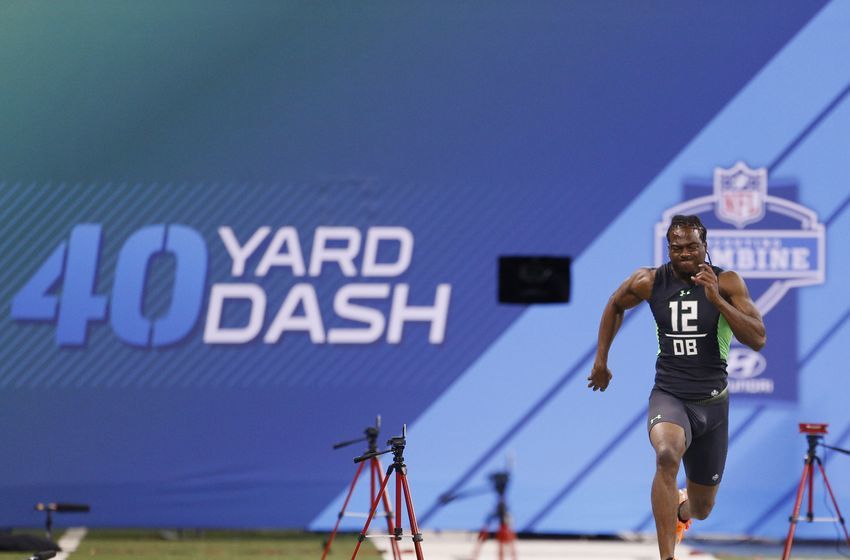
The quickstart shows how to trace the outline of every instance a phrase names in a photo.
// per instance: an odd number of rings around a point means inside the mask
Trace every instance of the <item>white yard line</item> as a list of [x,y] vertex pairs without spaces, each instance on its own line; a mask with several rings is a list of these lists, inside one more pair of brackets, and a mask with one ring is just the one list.
[[[570,559],[593,560],[658,560],[658,550],[655,541],[643,542],[560,540],[540,540],[535,539],[516,541],[517,560],[559,560]],[[426,560],[471,560],[477,533],[424,533],[423,550]],[[478,560],[494,560],[498,558],[498,548],[496,542],[492,539],[482,546]],[[401,544],[403,560],[414,559],[410,538],[406,535]],[[680,545],[677,549],[677,557],[689,557],[693,551],[689,546]],[[392,560],[392,551],[381,543],[375,543],[382,549],[384,560]],[[707,554],[699,554],[700,560],[716,560],[714,556]],[[505,559],[510,559],[510,554],[505,554]]]
[[67,530],[57,543],[62,550],[55,556],[55,560],[65,560],[69,557],[71,553],[75,552],[80,543],[87,534],[87,529],[84,527],[74,527],[66,529]]

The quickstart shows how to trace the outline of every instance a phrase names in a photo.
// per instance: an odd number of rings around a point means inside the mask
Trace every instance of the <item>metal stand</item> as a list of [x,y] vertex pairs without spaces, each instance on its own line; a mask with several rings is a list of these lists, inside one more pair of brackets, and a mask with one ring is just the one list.
[[504,560],[506,551],[512,560],[517,560],[517,556],[515,543],[516,535],[512,528],[511,518],[505,498],[506,491],[509,480],[509,471],[493,473],[490,477],[498,497],[496,510],[488,517],[479,533],[475,548],[472,555],[472,560],[477,560],[483,543],[490,538],[490,527],[494,521],[498,521],[497,530],[495,534],[498,545],[498,560]]
[[507,505],[506,494],[510,479],[513,462],[513,457],[509,455],[506,459],[506,469],[489,474],[490,487],[475,487],[461,492],[449,493],[442,495],[439,500],[439,505],[444,505],[459,499],[464,499],[495,491],[497,498],[496,510],[486,517],[483,526],[479,532],[472,554],[472,560],[476,560],[479,556],[483,543],[491,537],[491,527],[495,521],[499,523],[494,534],[498,544],[498,560],[504,560],[506,555],[512,560],[517,560],[516,543],[516,535],[512,527],[512,518]]
[[37,511],[45,511],[46,515],[45,530],[47,539],[52,540],[53,513],[88,513],[90,510],[90,506],[85,504],[57,503],[44,503],[38,502],[34,508]]
[[[820,442],[822,435],[813,433],[807,433],[808,447],[801,479],[797,491],[793,512],[789,519],[790,523],[789,530],[785,542],[782,560],[789,560],[797,522],[801,519],[799,515],[804,493],[808,487],[807,513],[803,519],[808,522],[831,522],[840,521],[848,546],[850,546],[850,535],[827,477],[821,458],[816,455],[816,447],[820,445],[846,453],[850,453],[845,450],[825,445]],[[818,518],[814,516],[813,507],[814,469],[816,463],[824,480],[826,488],[834,506],[837,517]]]
[[404,498],[413,542],[417,560],[424,560],[421,543],[423,539],[416,520],[414,509],[407,476],[407,469],[404,462],[403,453],[406,442],[406,425],[403,425],[402,436],[395,436],[386,443],[391,446],[389,450],[369,452],[353,460],[358,463],[389,452],[393,452],[393,462],[388,468],[377,497],[373,502],[364,526],[358,537],[358,541],[350,560],[355,560],[360,547],[366,537],[369,526],[380,504],[381,498],[384,494],[392,473],[395,472],[396,500],[395,525],[392,531],[385,536],[399,542],[403,537],[403,531],[401,523],[402,494]]
[[[365,437],[335,444],[332,448],[337,449],[359,442],[368,441],[368,446],[365,455],[370,455],[370,458],[364,461],[360,461],[337,519],[335,526],[324,548],[321,560],[325,560],[329,552],[333,541],[338,531],[342,519],[346,514],[346,510],[358,480],[363,471],[364,467],[368,462],[370,475],[370,505],[379,500],[383,503],[384,511],[382,515],[386,517],[389,535],[394,533],[393,515],[388,494],[385,490],[380,495],[376,491],[378,487],[384,487],[383,468],[378,457],[377,440],[380,431],[381,419],[380,414],[376,419],[376,425],[365,429]],[[397,540],[391,539],[390,544],[394,560],[402,560]],[[357,515],[349,513],[349,517]]]

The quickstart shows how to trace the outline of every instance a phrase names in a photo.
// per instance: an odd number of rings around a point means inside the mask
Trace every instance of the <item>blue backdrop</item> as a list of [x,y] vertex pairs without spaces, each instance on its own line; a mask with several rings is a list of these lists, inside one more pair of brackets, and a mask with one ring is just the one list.
[[[0,525],[36,524],[35,501],[82,501],[94,508],[83,522],[92,526],[327,528],[333,524],[360,448],[332,451],[331,443],[356,437],[381,413],[385,439],[409,425],[408,465],[417,513],[430,528],[475,528],[493,506],[489,495],[440,507],[439,495],[487,485],[487,476],[515,457],[509,500],[519,530],[600,533],[652,530],[648,493],[654,465],[643,422],[656,349],[654,324],[645,305],[629,313],[611,354],[614,381],[605,395],[586,390],[599,316],[608,296],[635,268],[660,261],[657,231],[677,208],[704,215],[717,264],[741,271],[765,316],[770,338],[761,357],[735,346],[730,458],[715,512],[693,532],[777,536],[784,533],[806,442],[796,432],[797,421],[830,422],[832,445],[850,446],[845,400],[849,308],[839,280],[850,271],[840,240],[850,233],[850,57],[850,6],[842,2],[650,3],[607,1],[422,5],[206,2],[125,4],[12,2],[0,8],[0,64],[6,85],[0,92],[0,322],[0,440],[8,457],[0,466]],[[572,301],[566,305],[519,307],[496,303],[496,259],[505,253],[573,256]],[[825,462],[838,497],[850,496],[847,459],[829,454]],[[834,527],[801,528],[801,535],[832,537]],[[353,500],[365,509],[364,489]]]

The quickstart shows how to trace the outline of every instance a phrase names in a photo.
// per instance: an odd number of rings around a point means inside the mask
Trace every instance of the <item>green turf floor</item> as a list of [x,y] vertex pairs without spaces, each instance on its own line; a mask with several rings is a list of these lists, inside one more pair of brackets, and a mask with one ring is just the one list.
[[[249,531],[191,531],[181,532],[91,530],[70,558],[74,560],[94,559],[103,560],[166,560],[170,559],[191,560],[197,559],[246,560],[259,558],[281,560],[320,560],[326,535],[299,532]],[[339,535],[334,542],[328,560],[350,560],[356,544],[356,537],[352,535]],[[371,541],[366,540],[356,558],[366,560],[376,560],[381,557]],[[29,553],[0,553],[1,560],[14,559],[26,560]]]

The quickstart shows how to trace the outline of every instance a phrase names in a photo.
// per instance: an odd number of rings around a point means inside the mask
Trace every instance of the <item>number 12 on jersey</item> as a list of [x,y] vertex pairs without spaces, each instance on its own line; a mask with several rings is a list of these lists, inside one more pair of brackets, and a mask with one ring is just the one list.
[[[697,318],[697,301],[671,301],[669,305],[671,313],[671,327],[673,332],[695,332],[699,329],[696,324]],[[673,338],[673,345],[674,355],[697,355],[697,350],[696,339],[692,338]]]
[[[695,332],[699,329],[696,324],[691,324],[691,321],[696,322],[697,318],[697,301],[671,301],[669,305],[671,312],[671,323],[673,331],[682,332]],[[681,322],[679,311],[681,303]],[[679,328],[681,323],[681,329]]]

